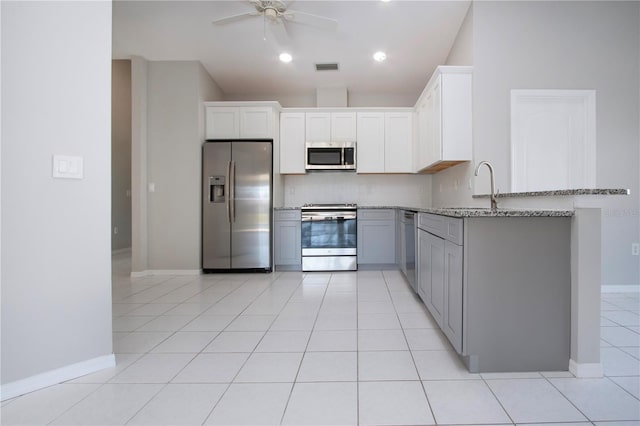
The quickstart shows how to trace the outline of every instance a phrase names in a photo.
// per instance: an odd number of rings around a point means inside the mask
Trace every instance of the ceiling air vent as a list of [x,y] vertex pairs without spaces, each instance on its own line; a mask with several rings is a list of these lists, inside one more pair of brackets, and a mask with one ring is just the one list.
[[338,64],[336,63],[318,63],[320,64],[315,64],[316,70],[317,71],[337,71],[338,69]]

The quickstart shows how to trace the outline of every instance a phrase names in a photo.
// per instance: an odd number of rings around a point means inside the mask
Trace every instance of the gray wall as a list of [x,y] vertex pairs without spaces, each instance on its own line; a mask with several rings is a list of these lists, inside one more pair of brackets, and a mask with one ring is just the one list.
[[[110,203],[111,2],[2,2],[2,141],[1,312],[2,384],[11,383],[73,364],[112,354]],[[84,157],[84,180],[52,179],[52,157],[55,153]]]
[[[149,270],[200,270],[201,188],[201,147],[204,140],[204,117],[202,101],[221,97],[221,91],[197,61],[162,61],[157,62],[146,62],[146,75],[136,80],[133,89],[139,99],[144,93],[135,84],[142,84],[146,86],[146,128],[144,139],[146,162],[141,166],[147,170],[142,179],[137,178],[134,188],[134,217],[147,234],[146,256],[139,254],[140,245],[134,243],[134,261],[131,270],[138,272]],[[134,175],[141,176],[140,164],[133,162]],[[143,194],[147,184],[153,184],[156,191]],[[134,149],[139,149],[140,139],[134,141]],[[139,200],[146,198],[144,207],[139,206]]]
[[[603,188],[631,188],[631,196],[606,199],[603,211],[602,226],[602,284],[607,285],[638,285],[640,278],[639,257],[631,255],[631,243],[640,240],[639,199],[638,192],[640,188],[639,163],[640,134],[638,125],[640,58],[640,2],[474,2],[473,7],[474,127],[474,161],[490,160],[496,168],[496,184],[504,193],[510,189],[510,162],[509,97],[511,89],[595,89],[597,93],[597,186]],[[472,177],[472,164],[457,167],[447,172],[435,175],[433,183],[433,204],[477,204],[467,187],[468,179],[472,178],[476,194],[488,191],[488,179],[483,175],[475,181]]]
[[111,147],[112,162],[111,167],[112,184],[111,211],[111,246],[112,250],[131,248],[131,138],[132,134],[131,119],[131,60],[113,60],[112,65],[112,102],[111,107],[112,117],[111,128],[112,132]]

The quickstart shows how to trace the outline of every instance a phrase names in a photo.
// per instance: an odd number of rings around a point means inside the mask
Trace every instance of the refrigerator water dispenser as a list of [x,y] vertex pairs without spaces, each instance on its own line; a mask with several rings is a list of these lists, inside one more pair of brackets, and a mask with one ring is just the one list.
[[209,176],[209,202],[216,203],[225,203],[225,176]]

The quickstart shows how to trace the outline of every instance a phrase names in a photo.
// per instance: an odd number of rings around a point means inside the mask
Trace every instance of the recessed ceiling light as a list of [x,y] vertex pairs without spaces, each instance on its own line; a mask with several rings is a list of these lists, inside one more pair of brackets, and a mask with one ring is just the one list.
[[383,62],[386,58],[386,54],[384,52],[380,51],[379,51],[375,53],[374,52],[373,59],[379,62]]
[[380,0],[383,2],[388,2],[391,0]]
[[281,53],[279,56],[280,61],[285,62],[283,63],[288,63],[292,61],[292,55],[288,53]]

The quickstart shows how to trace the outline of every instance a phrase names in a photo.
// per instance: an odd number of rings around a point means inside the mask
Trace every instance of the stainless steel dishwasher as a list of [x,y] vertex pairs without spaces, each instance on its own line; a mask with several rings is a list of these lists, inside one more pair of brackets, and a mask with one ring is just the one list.
[[402,271],[413,290],[417,293],[417,289],[416,270],[415,266],[416,262],[416,243],[415,212],[413,211],[403,210],[400,218],[401,224],[401,237],[403,244],[404,254],[401,265],[400,264]]

